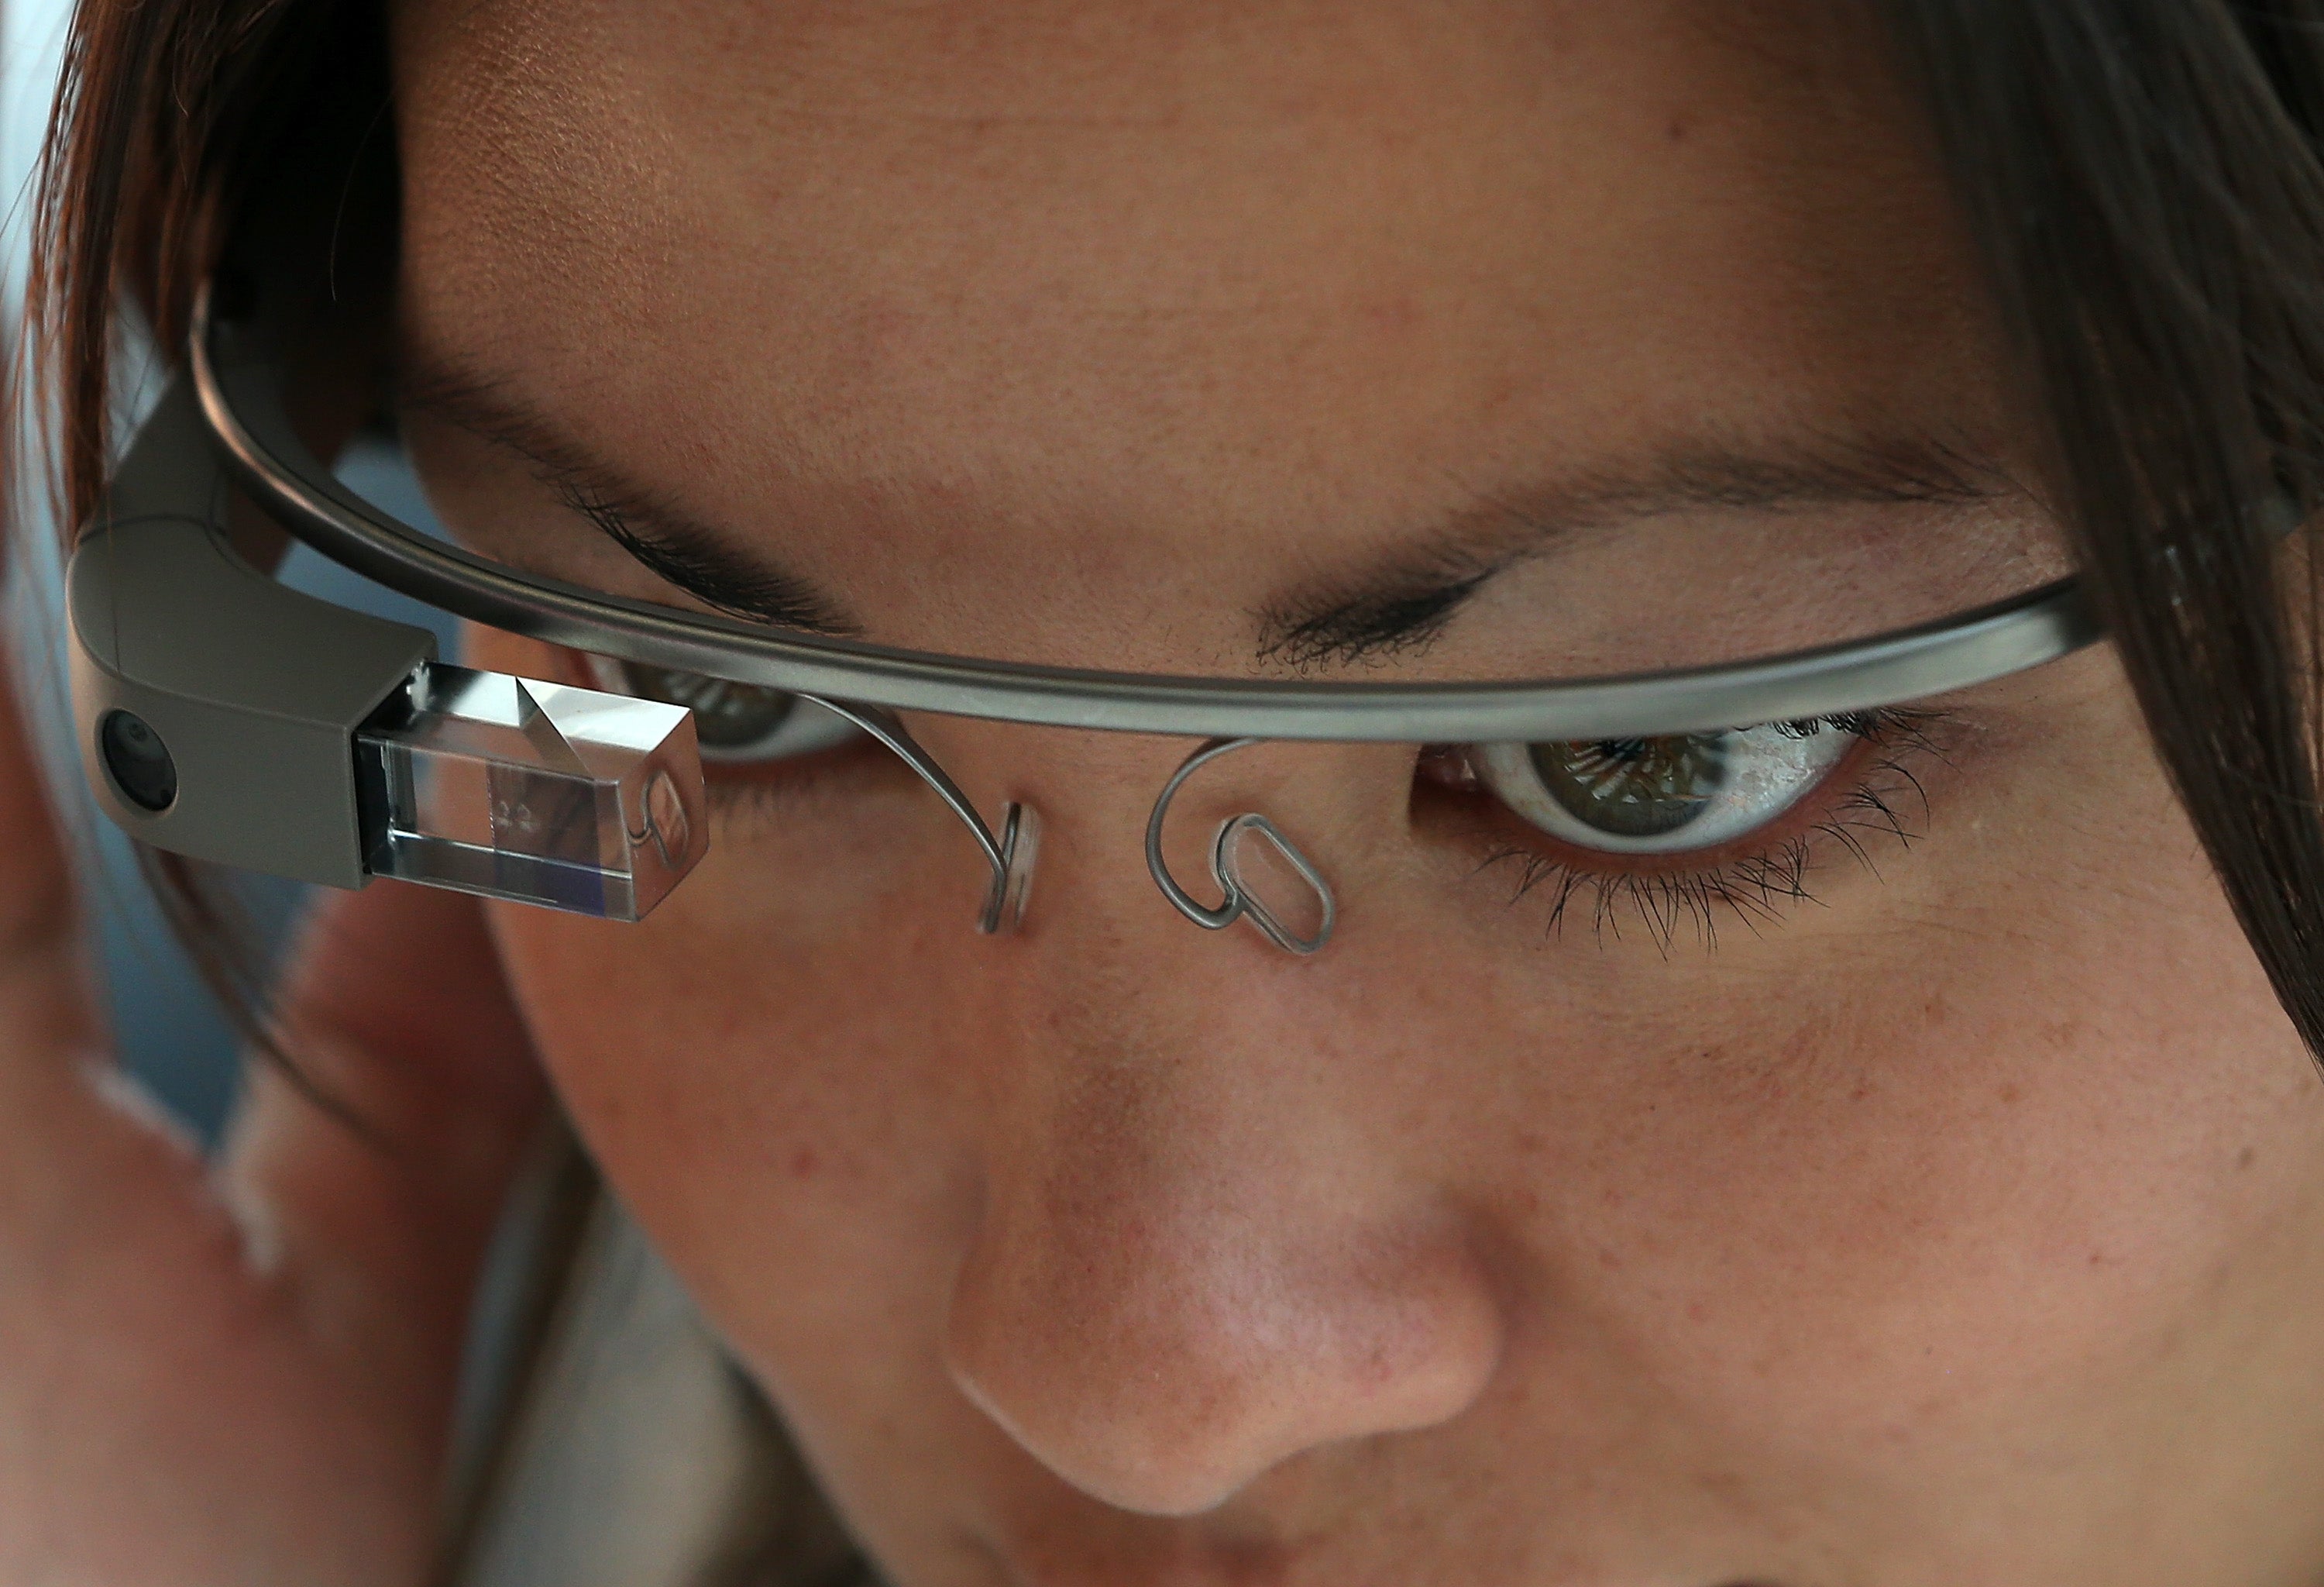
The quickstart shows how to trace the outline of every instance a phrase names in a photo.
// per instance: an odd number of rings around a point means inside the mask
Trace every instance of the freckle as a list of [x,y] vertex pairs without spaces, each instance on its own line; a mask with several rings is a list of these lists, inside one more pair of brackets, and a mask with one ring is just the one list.
[[1360,306],[1360,314],[1379,328],[1394,331],[1408,329],[1418,324],[1423,315],[1416,301],[1409,296],[1397,295],[1368,300]]
[[2005,1104],[2014,1104],[2021,1100],[2022,1093],[2015,1084],[2005,1084],[1998,1092],[1999,1100]]
[[1691,123],[1684,115],[1673,115],[1667,122],[1665,131],[1669,142],[1677,143],[1684,141],[1691,129]]
[[792,1155],[789,1164],[789,1171],[795,1177],[805,1178],[813,1176],[819,1167],[819,1158],[812,1147],[801,1147]]
[[2246,1170],[2253,1167],[2256,1156],[2255,1148],[2246,1146],[2239,1151],[2236,1161],[2237,1170]]
[[2107,1265],[2107,1259],[2103,1250],[2093,1249],[2089,1254],[2088,1265],[2094,1268]]

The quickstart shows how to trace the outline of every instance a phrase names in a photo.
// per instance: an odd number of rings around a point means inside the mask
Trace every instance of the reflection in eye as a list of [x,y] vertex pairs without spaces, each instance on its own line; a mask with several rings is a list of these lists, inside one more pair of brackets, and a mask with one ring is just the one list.
[[1476,745],[1468,753],[1478,778],[1509,808],[1539,829],[1577,847],[1615,853],[1676,853],[1714,847],[1748,835],[1782,815],[1817,785],[1862,736],[1843,721],[1821,720],[1649,738]]
[[602,687],[693,710],[701,758],[706,764],[732,764],[793,759],[825,750],[861,736],[862,729],[822,706],[785,691],[742,684],[697,674],[592,656],[588,659]]

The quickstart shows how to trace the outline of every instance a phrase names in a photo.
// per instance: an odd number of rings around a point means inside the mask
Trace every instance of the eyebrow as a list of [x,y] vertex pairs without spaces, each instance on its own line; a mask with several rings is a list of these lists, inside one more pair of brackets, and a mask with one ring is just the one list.
[[1698,440],[1667,447],[1628,469],[1595,469],[1512,492],[1484,493],[1418,544],[1355,574],[1321,580],[1270,601],[1259,613],[1259,658],[1299,669],[1366,665],[1425,650],[1442,636],[1462,607],[1497,576],[1592,531],[1696,512],[1777,514],[1849,505],[1960,507],[2027,494],[2006,471],[1969,445],[1931,434],[1868,432],[1861,435],[1812,435],[1772,447]]
[[[1590,532],[1694,512],[1776,514],[1848,505],[1963,506],[2026,494],[2005,470],[1967,444],[1924,432],[1811,435],[1772,446],[1701,439],[1668,446],[1628,467],[1591,469],[1513,491],[1481,493],[1409,547],[1364,569],[1314,582],[1268,601],[1256,614],[1258,660],[1304,670],[1371,665],[1425,650],[1443,635],[1462,607],[1498,576]],[[809,577],[750,551],[610,468],[501,381],[456,364],[432,364],[406,374],[395,391],[401,406],[438,417],[519,458],[571,509],[653,574],[718,611],[790,629],[836,637],[860,637],[864,628],[841,600]]]
[[403,373],[396,386],[399,405],[436,417],[518,458],[573,512],[597,529],[650,572],[720,612],[781,627],[835,637],[857,637],[863,628],[837,597],[805,576],[734,547],[726,537],[604,465],[550,420],[516,396],[506,383],[455,364],[436,364]]

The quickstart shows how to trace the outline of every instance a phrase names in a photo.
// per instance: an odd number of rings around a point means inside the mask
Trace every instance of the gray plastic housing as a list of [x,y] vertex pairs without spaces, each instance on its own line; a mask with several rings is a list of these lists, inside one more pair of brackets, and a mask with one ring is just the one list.
[[[192,858],[347,890],[366,884],[365,822],[353,739],[356,729],[437,654],[429,631],[359,614],[282,586],[235,552],[225,531],[226,480],[187,379],[172,383],[116,473],[103,516],[82,537],[68,565],[74,731],[88,785],[106,815],[138,840]],[[122,794],[99,749],[102,724],[114,710],[132,711],[161,737],[177,766],[177,797],[164,810],[151,811]]]

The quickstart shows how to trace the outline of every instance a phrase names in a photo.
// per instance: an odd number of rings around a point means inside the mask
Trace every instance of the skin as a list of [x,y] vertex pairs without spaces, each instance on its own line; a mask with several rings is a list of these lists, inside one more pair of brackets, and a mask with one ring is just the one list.
[[[1659,934],[1618,883],[1602,929],[1552,881],[1511,899],[1528,862],[1620,870],[1538,835],[1406,746],[1273,745],[1222,762],[1181,803],[1183,874],[1212,822],[1264,809],[1327,870],[1345,909],[1337,938],[1312,961],[1172,915],[1137,860],[1147,808],[1185,743],[917,717],[911,726],[983,808],[1034,804],[1047,833],[1027,929],[988,940],[969,929],[982,876],[966,838],[907,771],[862,746],[726,779],[714,857],[641,927],[376,889],[326,918],[292,1003],[329,1066],[414,1142],[390,1167],[269,1083],[224,1170],[229,1199],[73,1074],[96,1040],[69,992],[59,872],[13,891],[8,1014],[42,1062],[10,1067],[1,1272],[0,1346],[0,1413],[1,1453],[0,1558],[18,1579],[409,1580],[467,1260],[537,1100],[530,1049],[630,1205],[790,1424],[849,1524],[899,1587],[1460,1582],[1496,1587],[2313,1582],[2324,1564],[2324,1101],[2152,759],[2123,679],[2103,649],[1944,701],[1911,739],[1859,750],[1785,830],[1848,820],[1851,789],[1884,791],[1905,831],[1813,838],[1807,901]],[[1426,646],[1369,659],[1356,676],[1522,675],[1738,654],[1928,614],[1984,579],[2016,588],[2056,562],[2011,384],[1932,159],[1872,42],[1804,10],[1714,4],[788,5],[420,3],[394,19],[406,197],[401,333],[407,371],[458,371],[659,503],[814,582],[869,637],[944,650],[1182,671],[1268,671],[1266,614],[1447,542],[1513,545],[1527,504],[1711,441],[1784,455],[1834,435],[1933,435],[1992,461],[1980,499],[1684,510],[1570,532],[1487,588]],[[492,416],[418,379],[407,433],[446,521],[484,548],[610,587],[687,603],[575,518]],[[578,678],[574,657],[480,632],[476,665]],[[99,1462],[138,1525],[42,1528],[28,1514],[97,1518]],[[459,964],[468,981],[420,1010],[384,990]],[[246,1361],[251,1381],[161,1377],[169,1361]],[[256,1271],[221,1205],[269,1235]]]

